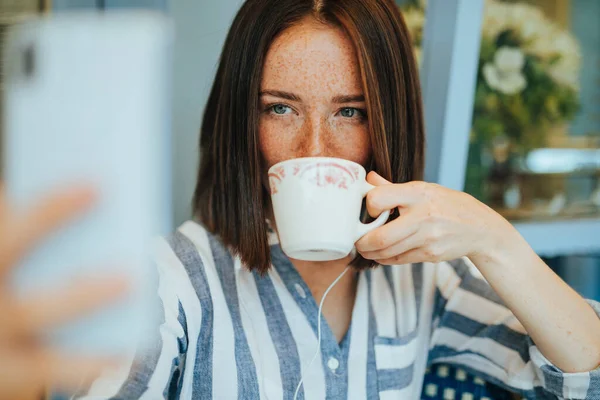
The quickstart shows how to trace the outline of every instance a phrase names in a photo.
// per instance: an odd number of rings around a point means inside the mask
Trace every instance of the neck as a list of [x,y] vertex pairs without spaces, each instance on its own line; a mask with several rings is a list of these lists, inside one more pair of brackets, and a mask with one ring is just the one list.
[[[330,261],[306,261],[294,259],[290,259],[296,269],[309,288],[318,305],[323,295],[328,288],[343,272],[352,260],[352,254],[342,259]],[[354,299],[356,290],[356,271],[352,268],[344,275],[329,292],[328,297],[330,304],[332,298],[342,297]],[[277,231],[271,208],[269,206],[267,213],[272,228]]]
[[[329,291],[323,304],[322,313],[337,341],[339,343],[346,334],[351,323],[352,315],[357,289],[357,275],[355,270],[351,267]],[[347,258],[340,260],[325,262],[311,262],[296,260],[291,260],[301,276],[309,288],[317,304],[320,304],[324,294],[330,286],[344,271],[351,260],[348,256]]]
[[[351,267],[330,290],[324,302],[322,312],[329,326],[336,338],[339,343],[348,330],[351,322],[353,309],[357,290],[357,274],[355,269]],[[318,305],[320,303],[324,294],[330,286],[344,271],[352,260],[352,256],[350,255],[343,259],[331,261],[320,262],[291,259],[290,260],[310,290],[313,297]],[[274,222],[271,226],[276,230]],[[270,221],[275,221],[272,217]]]
[[[351,261],[351,257],[349,256],[343,259],[331,261],[320,262],[291,259],[293,264],[302,278],[310,289],[317,303],[320,303],[323,295],[329,287],[343,272],[347,267]],[[351,268],[331,289],[327,297],[329,299],[340,297],[349,297],[354,298],[354,293],[356,289],[356,272]]]

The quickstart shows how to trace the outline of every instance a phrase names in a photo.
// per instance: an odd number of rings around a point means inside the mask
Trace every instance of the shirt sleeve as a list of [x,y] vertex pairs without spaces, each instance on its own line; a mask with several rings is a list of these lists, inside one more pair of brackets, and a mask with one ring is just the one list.
[[158,305],[161,317],[157,323],[156,329],[149,333],[154,337],[144,350],[134,349],[124,364],[119,369],[106,371],[88,387],[70,399],[91,400],[109,399],[113,400],[152,399],[164,399],[179,398],[185,368],[188,343],[188,335],[186,319],[183,306],[175,291],[176,281],[172,266],[164,263],[162,258],[157,256],[156,261],[158,269]]
[[[592,371],[579,373],[564,373],[543,356],[514,315],[484,279],[474,265],[466,257],[452,262],[438,264],[436,272],[436,291],[429,359],[429,363],[447,363],[458,364],[487,381],[534,399],[560,398],[579,399],[600,399],[600,367]],[[590,300],[589,304],[600,317],[600,304]]]

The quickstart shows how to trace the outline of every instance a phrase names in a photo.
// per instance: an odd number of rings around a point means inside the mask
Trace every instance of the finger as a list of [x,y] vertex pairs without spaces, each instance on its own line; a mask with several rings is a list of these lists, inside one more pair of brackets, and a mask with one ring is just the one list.
[[22,357],[10,356],[4,350],[0,352],[0,399],[5,400],[11,399],[28,400],[37,400],[44,399],[44,387],[42,383],[33,379],[31,375],[31,363],[26,360]]
[[92,358],[61,354],[57,351],[46,349],[35,349],[31,348],[26,350],[3,347],[0,350],[0,399],[36,399],[45,398],[41,395],[49,388],[55,388],[67,392],[74,392],[79,386],[88,385],[104,371],[118,366],[124,363],[124,360],[105,357]]
[[409,207],[422,202],[424,191],[423,184],[418,182],[412,182],[400,184],[385,184],[377,186],[367,193],[366,200],[367,210],[371,216],[375,217],[385,210],[391,210],[400,207]]
[[25,356],[21,355],[22,361],[21,369],[26,371],[30,381],[38,384],[47,390],[50,389],[59,391],[62,393],[73,393],[83,387],[87,387],[104,372],[119,367],[126,360],[112,357],[94,357],[63,354],[54,350],[41,350]]
[[358,252],[363,253],[378,251],[385,249],[401,241],[414,234],[418,229],[420,223],[420,219],[417,213],[413,212],[407,212],[407,213],[384,225],[368,233],[358,240],[355,245]]
[[374,260],[378,263],[382,265],[397,265],[412,264],[424,262],[430,262],[429,256],[427,252],[422,248],[415,248],[406,252],[390,258],[384,259]]
[[370,171],[367,175],[366,179],[368,183],[369,183],[375,186],[379,186],[388,184],[392,184],[393,183],[389,181],[384,178],[376,172],[374,171]]
[[417,232],[404,239],[386,248],[376,251],[360,253],[365,258],[371,260],[388,260],[414,249],[421,247],[426,243],[426,238]]
[[52,194],[44,198],[25,213],[5,211],[0,224],[0,275],[12,266],[38,241],[52,231],[81,213],[90,206],[95,196],[94,191],[90,188],[80,187]]
[[124,359],[106,358],[98,358],[71,356],[51,355],[47,363],[47,367],[40,371],[43,374],[41,378],[44,383],[46,388],[50,388],[65,393],[74,393],[80,389],[88,387],[104,373],[110,370],[115,370],[124,364]]
[[32,298],[27,300],[20,305],[15,315],[19,315],[20,326],[16,329],[24,335],[36,334],[46,329],[54,327],[89,313],[113,302],[124,296],[127,291],[129,284],[125,277],[112,277],[101,282],[89,280],[79,283],[71,284],[68,289],[54,290],[54,293],[39,294]]

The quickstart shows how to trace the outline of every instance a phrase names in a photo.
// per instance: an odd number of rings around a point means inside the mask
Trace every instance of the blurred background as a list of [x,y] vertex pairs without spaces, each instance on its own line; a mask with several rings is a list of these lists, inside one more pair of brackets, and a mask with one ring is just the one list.
[[[395,0],[403,11],[414,41],[414,50],[420,63],[428,136],[426,179],[472,194],[512,221],[538,253],[571,285],[586,297],[600,300],[600,23],[600,0]],[[173,18],[175,30],[173,81],[173,180],[174,220],[176,225],[189,218],[190,202],[196,176],[198,132],[203,109],[227,30],[242,0],[0,0],[0,47],[8,27],[39,13],[56,13],[84,9],[146,8],[166,12]],[[0,91],[3,70],[0,66]]]

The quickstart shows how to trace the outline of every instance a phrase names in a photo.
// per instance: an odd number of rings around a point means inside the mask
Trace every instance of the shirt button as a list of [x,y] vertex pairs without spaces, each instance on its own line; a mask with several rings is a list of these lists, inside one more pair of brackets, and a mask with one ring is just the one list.
[[300,284],[295,284],[295,288],[300,297],[304,299],[306,298],[306,294],[304,290]]
[[330,370],[335,371],[339,366],[339,362],[336,358],[332,357],[330,357],[327,363],[327,367],[328,366]]

